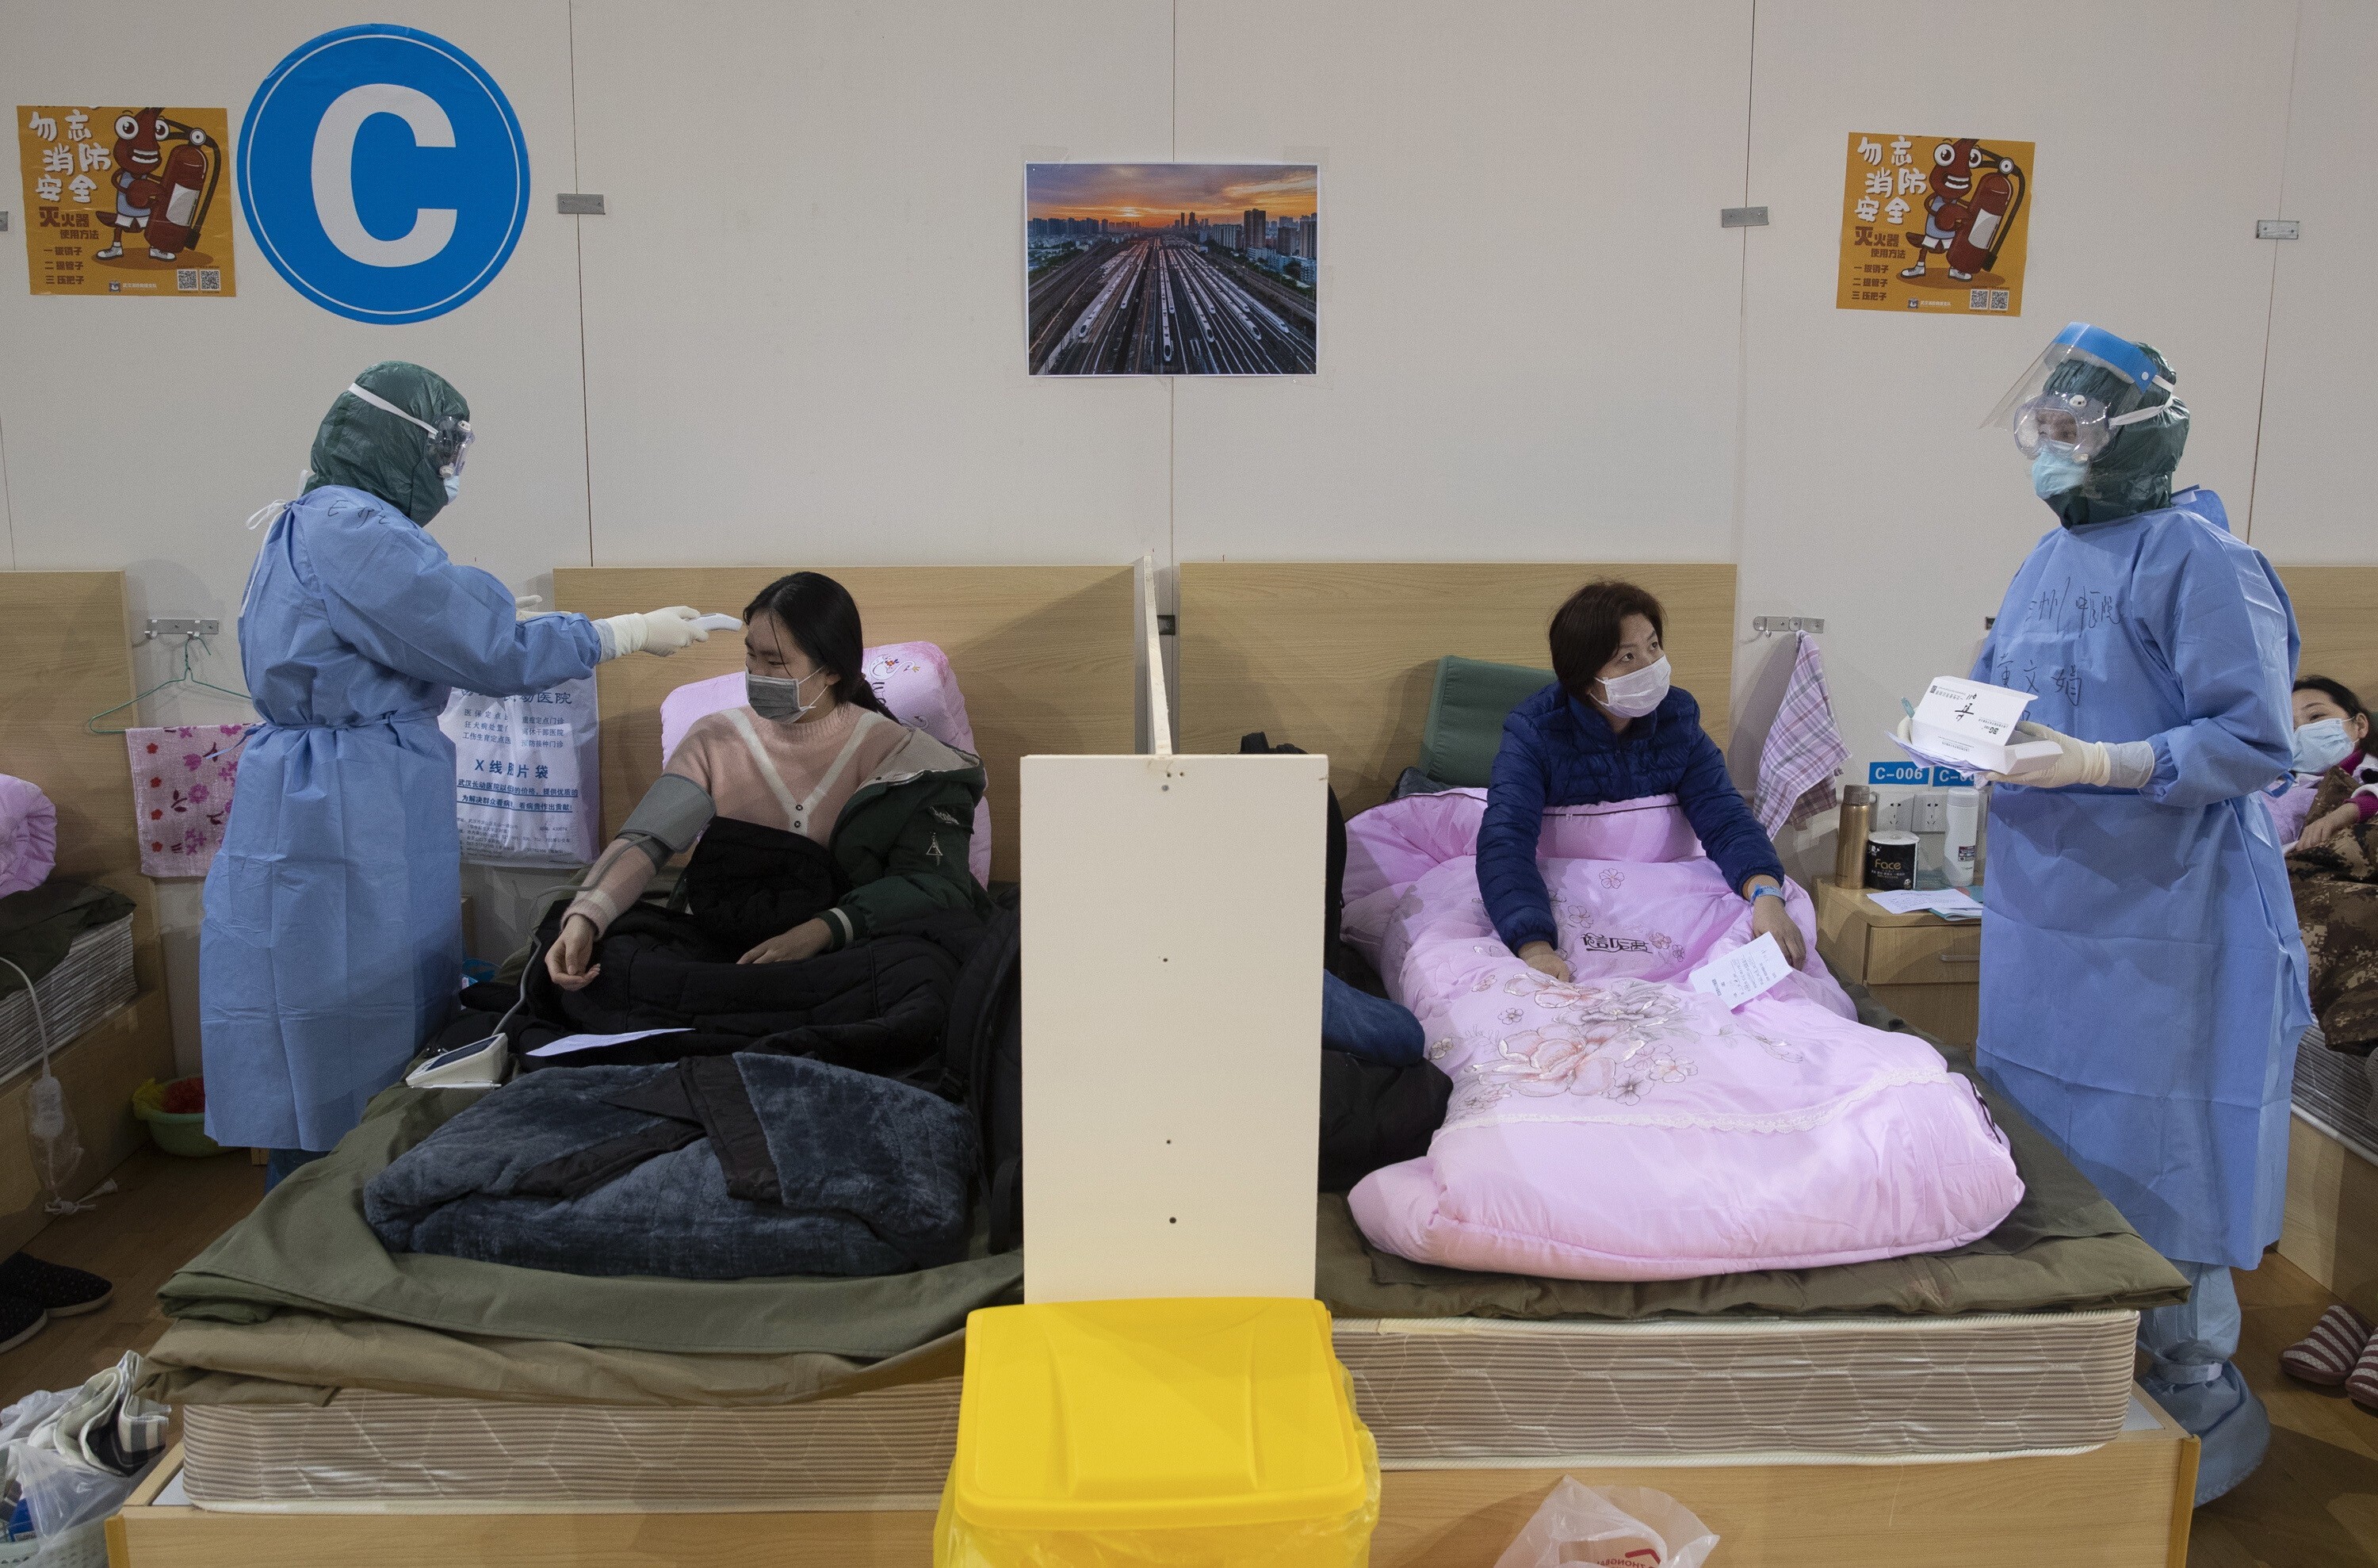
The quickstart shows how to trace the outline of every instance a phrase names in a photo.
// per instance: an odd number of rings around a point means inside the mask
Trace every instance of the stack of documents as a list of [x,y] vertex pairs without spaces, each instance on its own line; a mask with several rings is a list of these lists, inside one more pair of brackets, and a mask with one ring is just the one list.
[[1984,907],[1962,889],[1952,888],[1881,892],[1869,892],[1867,896],[1875,905],[1892,914],[1933,913],[1950,921],[1979,921]]

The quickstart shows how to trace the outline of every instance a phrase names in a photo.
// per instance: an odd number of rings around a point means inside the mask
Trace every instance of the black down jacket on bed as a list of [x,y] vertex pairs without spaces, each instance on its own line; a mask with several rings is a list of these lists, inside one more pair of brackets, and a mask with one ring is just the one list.
[[[540,959],[530,964],[523,982],[531,1025],[515,1043],[524,1050],[566,1032],[619,1033],[655,1029],[691,1030],[558,1057],[522,1057],[522,1068],[648,1063],[741,1051],[806,1056],[895,1077],[936,1071],[949,1003],[963,959],[979,938],[980,923],[968,911],[938,914],[798,962],[738,965],[741,949],[722,945],[688,914],[641,904],[622,913],[602,938],[595,956],[602,972],[582,991],[568,992],[553,983]],[[540,931],[540,952],[558,928],[558,915]]]
[[967,1111],[925,1090],[801,1057],[742,1053],[664,1066],[593,1067],[535,1073],[491,1092],[390,1164],[364,1188],[365,1217],[387,1248],[593,1275],[644,1274],[695,1279],[891,1273],[957,1261],[967,1251],[969,1187],[977,1166],[976,1133]]

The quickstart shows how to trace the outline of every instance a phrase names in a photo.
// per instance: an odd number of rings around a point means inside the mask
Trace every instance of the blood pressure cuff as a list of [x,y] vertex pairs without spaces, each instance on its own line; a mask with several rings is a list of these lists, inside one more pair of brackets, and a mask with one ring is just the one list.
[[621,827],[619,837],[632,843],[651,860],[655,870],[695,843],[717,813],[712,796],[703,787],[685,776],[665,772],[645,793]]

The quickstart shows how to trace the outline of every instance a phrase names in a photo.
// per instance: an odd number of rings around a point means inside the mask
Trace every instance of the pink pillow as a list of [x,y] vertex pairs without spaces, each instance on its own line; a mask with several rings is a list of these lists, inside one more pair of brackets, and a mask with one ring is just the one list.
[[0,775],[0,897],[28,890],[43,883],[55,863],[56,808],[39,787],[20,778]]
[[[974,754],[976,744],[963,698],[943,650],[929,642],[907,642],[863,650],[863,673],[894,717],[959,750]],[[661,707],[664,766],[696,718],[744,705],[744,675],[739,671],[678,687],[664,697]],[[969,846],[969,868],[979,882],[988,883],[991,857],[991,830],[987,802],[978,802]]]

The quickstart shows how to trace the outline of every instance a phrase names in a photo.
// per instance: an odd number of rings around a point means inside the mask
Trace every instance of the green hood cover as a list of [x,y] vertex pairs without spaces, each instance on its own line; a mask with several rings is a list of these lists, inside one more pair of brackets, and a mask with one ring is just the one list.
[[[2179,416],[2145,420],[2120,428],[2108,446],[2090,461],[2082,487],[2047,499],[2067,527],[2113,521],[2168,505],[2171,492],[2171,478],[2185,445],[2190,424],[2184,404],[2160,388],[2148,388],[2144,395],[2131,380],[2098,366],[2074,359],[2057,368],[2048,377],[2045,391],[2076,392],[2101,400],[2115,416],[2150,405],[2172,404]],[[2177,380],[2166,360],[2150,344],[2135,344],[2153,363],[2164,381]]]
[[[430,437],[428,432],[342,391],[322,420],[312,446],[306,490],[328,485],[344,486],[368,492],[397,507],[416,524],[426,527],[447,504],[444,483],[429,455]],[[354,379],[356,384],[434,427],[449,416],[468,421],[470,408],[461,393],[440,376],[415,364],[386,360],[371,366]]]

